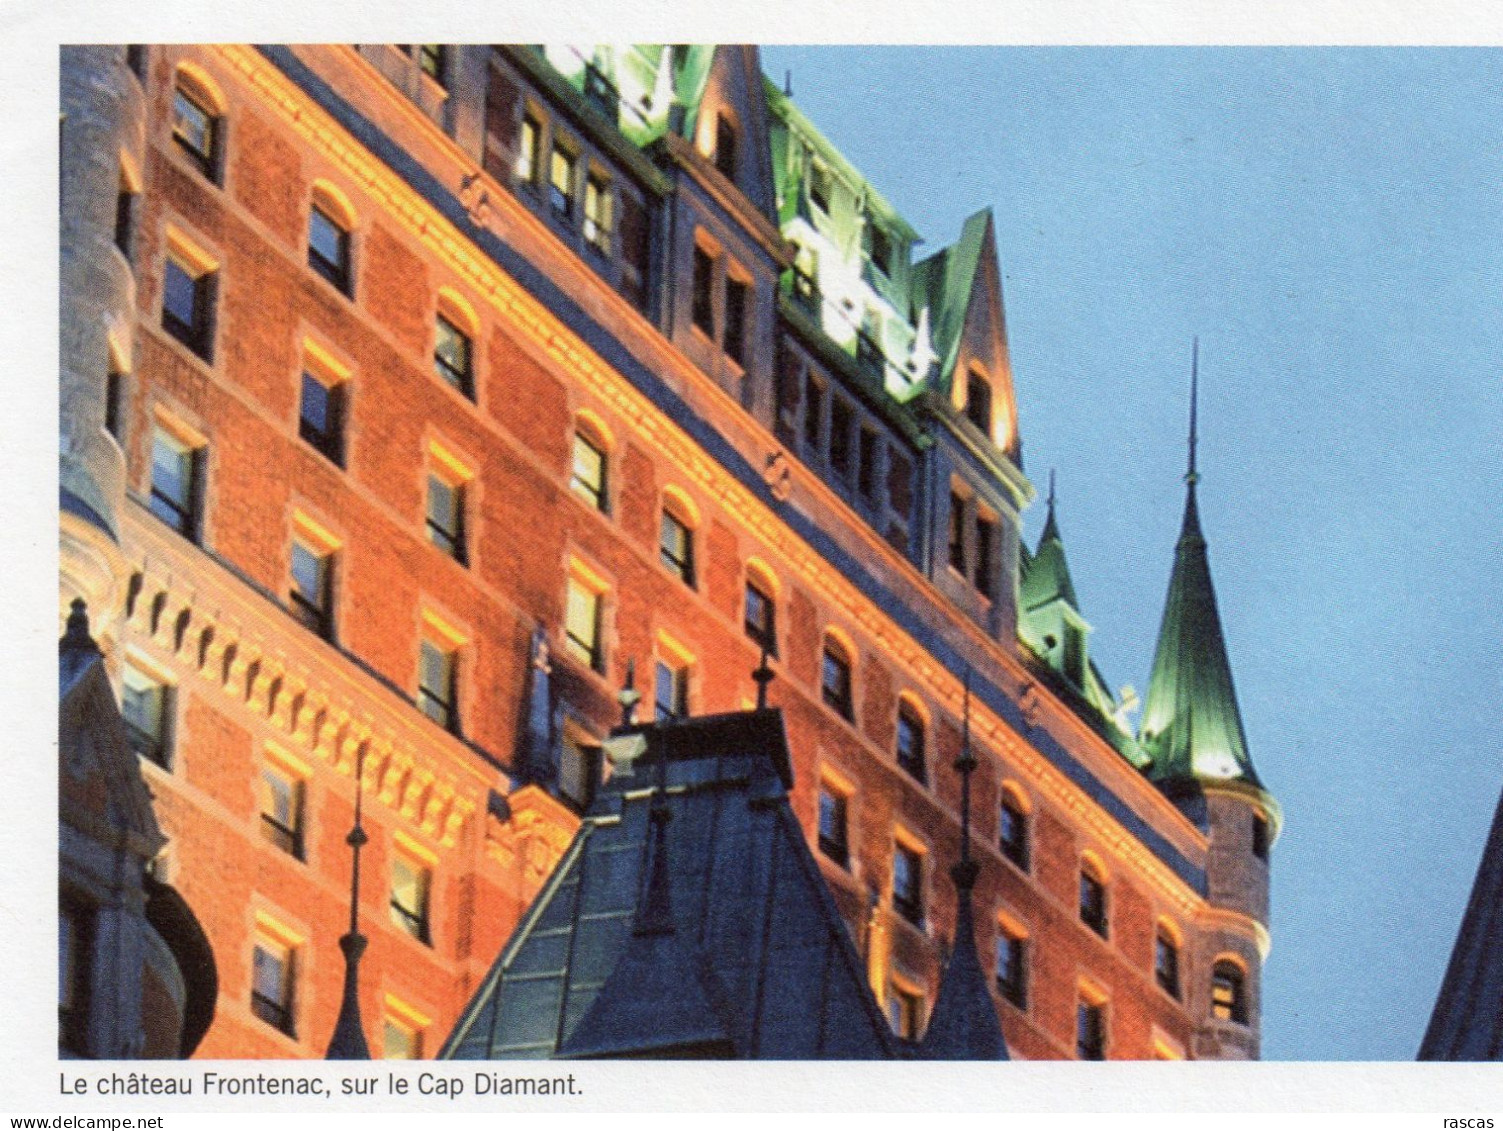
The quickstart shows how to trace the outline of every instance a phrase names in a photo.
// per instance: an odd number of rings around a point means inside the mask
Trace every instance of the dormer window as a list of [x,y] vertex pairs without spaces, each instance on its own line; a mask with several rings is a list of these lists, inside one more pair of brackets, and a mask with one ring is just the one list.
[[887,231],[873,219],[869,217],[865,227],[866,250],[872,265],[885,276],[891,276],[893,247],[891,239]]
[[831,174],[827,167],[814,162],[810,168],[810,176],[808,192],[810,203],[827,215],[830,211],[830,201],[832,193]]
[[992,411],[990,384],[982,374],[973,371],[968,375],[965,411],[966,418],[972,423],[986,436],[990,439]]
[[722,113],[717,118],[714,164],[718,171],[728,179],[735,181],[737,168],[737,130],[732,120]]

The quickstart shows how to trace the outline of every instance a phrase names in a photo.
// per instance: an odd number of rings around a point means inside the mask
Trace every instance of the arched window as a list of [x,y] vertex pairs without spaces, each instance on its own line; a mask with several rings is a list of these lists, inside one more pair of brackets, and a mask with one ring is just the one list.
[[1079,915],[1082,922],[1104,939],[1108,936],[1107,880],[1105,871],[1095,858],[1088,855],[1082,859],[1079,881]]
[[344,294],[350,294],[352,287],[351,252],[351,232],[354,226],[353,210],[331,186],[320,184],[314,187],[310,211],[308,243],[308,259],[310,267]]
[[1177,1000],[1180,996],[1180,943],[1178,933],[1167,920],[1160,920],[1156,931],[1154,968],[1155,982],[1168,994]]
[[1029,842],[1029,822],[1027,805],[1015,789],[1009,785],[1003,787],[999,816],[999,849],[1006,858],[1026,873],[1030,865]]
[[992,418],[992,400],[990,384],[983,373],[973,370],[968,373],[966,393],[965,415],[983,434],[990,438]]
[[823,643],[821,673],[821,694],[823,701],[849,722],[854,719],[852,684],[852,653],[850,648],[833,634],[827,632]]
[[1244,973],[1241,967],[1231,959],[1218,959],[1213,968],[1211,987],[1211,1011],[1213,1017],[1243,1025],[1248,1023]]
[[920,783],[926,782],[926,721],[919,707],[910,697],[905,695],[899,699],[896,735],[896,757],[899,767]]
[[206,75],[185,66],[178,69],[175,80],[172,112],[173,138],[180,150],[206,178],[217,183],[222,151],[222,134],[223,102]]
[[594,509],[609,514],[609,475],[608,454],[611,446],[605,429],[593,416],[582,413],[576,420],[571,459],[570,488],[573,493],[584,500]]
[[674,488],[664,490],[660,527],[660,560],[665,567],[688,586],[695,587],[696,571],[694,539],[697,516],[688,498]]
[[776,619],[777,588],[773,576],[760,562],[748,561],[746,569],[746,583],[744,601],[744,628],[746,635],[773,656],[777,654]]
[[478,331],[478,320],[469,305],[451,290],[440,291],[435,327],[434,365],[437,375],[467,398],[474,400],[474,341]]

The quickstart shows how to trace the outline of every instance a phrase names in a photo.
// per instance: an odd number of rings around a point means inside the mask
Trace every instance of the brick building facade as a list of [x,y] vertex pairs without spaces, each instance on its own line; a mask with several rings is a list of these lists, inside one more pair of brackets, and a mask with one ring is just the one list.
[[[590,800],[627,666],[658,716],[737,711],[756,697],[751,673],[766,645],[793,760],[793,803],[878,998],[904,1036],[921,1033],[957,913],[945,868],[958,856],[960,715],[966,673],[972,689],[978,948],[997,961],[997,1009],[1015,1057],[1257,1056],[1270,846],[1280,817],[1245,757],[1202,542],[1182,542],[1149,700],[1154,729],[1138,735],[1092,663],[1054,519],[1035,553],[1020,543],[1020,514],[1035,494],[1022,469],[992,219],[978,213],[951,248],[913,262],[914,231],[761,73],[755,48],[372,47],[95,47],[64,50],[62,601],[87,600],[168,844],[153,866],[192,906],[215,950],[219,1004],[199,1056],[322,1056],[339,1009],[356,758],[366,770],[362,1009],[377,1054],[432,1056],[564,849]],[[1202,757],[1209,717],[1236,731],[1214,766]]]

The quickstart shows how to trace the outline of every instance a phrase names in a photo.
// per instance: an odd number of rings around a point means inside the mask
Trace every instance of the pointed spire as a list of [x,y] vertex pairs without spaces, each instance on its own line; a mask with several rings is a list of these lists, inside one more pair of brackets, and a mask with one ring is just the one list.
[[1196,464],[1198,383],[1198,338],[1193,351],[1186,504],[1141,723],[1140,738],[1153,759],[1150,776],[1161,782],[1190,779],[1240,780],[1259,785],[1247,748],[1208,563],[1207,545],[1200,526],[1196,494],[1199,476]]
[[753,671],[752,678],[758,685],[756,700],[756,710],[765,710],[767,706],[767,696],[769,684],[777,677],[770,667],[770,640],[764,636],[762,643],[760,660],[758,668]]
[[650,824],[646,883],[642,889],[632,930],[618,961],[580,1021],[558,1050],[563,1057],[591,1058],[613,1056],[644,1057],[682,1055],[721,1057],[732,1055],[734,1046],[704,987],[700,961],[686,937],[678,932],[671,904],[671,871],[668,856],[667,827],[671,818],[667,790],[667,747],[658,743],[654,793],[649,812]]
[[970,692],[971,672],[967,667],[964,682],[961,752],[953,765],[961,777],[961,856],[950,872],[957,891],[957,917],[952,950],[942,980],[930,1024],[919,1047],[925,1058],[947,1060],[1005,1060],[1009,1057],[986,977],[976,948],[972,893],[980,870],[970,855],[970,820],[971,778],[977,766],[970,744]]
[[345,841],[352,849],[352,869],[349,931],[338,941],[345,960],[345,973],[342,999],[334,1031],[325,1057],[330,1060],[370,1060],[371,1056],[364,1032],[360,1011],[358,970],[360,960],[367,946],[367,938],[359,932],[358,917],[360,851],[368,839],[362,824],[364,745],[357,753],[356,780],[356,798],[354,823]]
[[1057,502],[1055,472],[1051,468],[1047,501],[1046,522],[1032,557],[1023,568],[1020,580],[1020,594],[1025,612],[1039,608],[1055,600],[1062,600],[1078,613],[1079,607],[1067,561],[1057,517]]
[[1056,480],[1055,469],[1051,468],[1049,478],[1049,490],[1046,503],[1047,507],[1045,525],[1039,541],[1039,546],[1042,547],[1043,543],[1050,540],[1061,541],[1056,515]]

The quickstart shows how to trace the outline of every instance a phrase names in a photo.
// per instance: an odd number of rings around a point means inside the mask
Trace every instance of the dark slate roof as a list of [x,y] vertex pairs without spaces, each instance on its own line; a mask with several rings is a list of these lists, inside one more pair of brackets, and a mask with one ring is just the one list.
[[1004,1060],[1010,1059],[990,990],[989,978],[982,969],[975,943],[975,930],[970,891],[961,891],[957,920],[954,952],[944,974],[928,1029],[921,1042],[919,1052],[922,1057],[941,1060]]
[[1503,1059],[1503,800],[1500,800],[1468,903],[1429,1026],[1418,1053],[1418,1060],[1482,1061]]
[[1140,728],[1140,740],[1153,760],[1149,776],[1162,783],[1187,780],[1242,781],[1261,788],[1247,748],[1208,563],[1206,541],[1200,529],[1193,471]]
[[[468,1006],[439,1056],[454,1059],[534,1059],[558,1056],[727,1056],[768,1059],[888,1059],[902,1055],[865,981],[864,970],[787,800],[792,775],[780,712],[761,710],[619,729],[608,742],[615,768],[560,862]],[[645,888],[652,857],[652,809],[658,759],[666,759],[668,821],[663,831],[664,890],[648,899]]]

